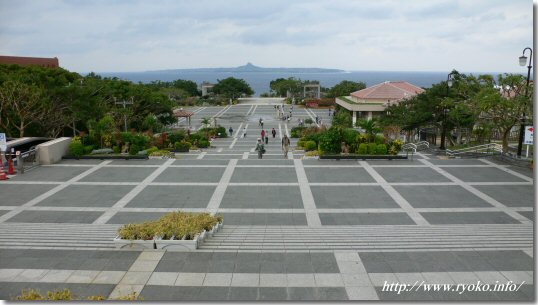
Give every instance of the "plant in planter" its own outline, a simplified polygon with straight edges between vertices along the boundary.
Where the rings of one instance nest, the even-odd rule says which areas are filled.
[[[183,140],[183,141],[175,143],[175,150],[178,152],[188,152],[191,147],[191,143],[188,142]]]

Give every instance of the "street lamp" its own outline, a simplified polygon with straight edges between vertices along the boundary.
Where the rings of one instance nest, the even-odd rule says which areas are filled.
[[[530,51],[529,61],[528,68],[527,80],[526,82],[525,97],[526,97],[528,93],[530,74],[532,67],[532,50],[529,46],[523,50],[522,56],[519,57],[519,62],[520,66],[525,66],[527,62],[527,58],[525,55],[525,51],[528,50]],[[525,127],[525,113],[523,113],[523,117],[522,118],[519,132],[519,136],[517,152],[517,156],[521,158],[522,150],[522,146],[524,137]]]
[[[446,119],[448,111],[448,109],[444,108],[443,111],[443,121],[442,125],[441,142],[439,149],[441,150],[445,150],[446,149],[445,145],[446,133]],[[453,83],[453,79],[452,77],[455,73],[456,72],[452,72],[448,74],[447,79],[447,91],[446,95],[448,98],[449,94],[449,90],[451,86],[452,88]]]

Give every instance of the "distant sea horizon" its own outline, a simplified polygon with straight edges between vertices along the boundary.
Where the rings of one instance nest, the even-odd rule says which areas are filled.
[[[433,84],[445,81],[449,72],[386,71],[355,71],[306,73],[294,72],[243,72],[193,71],[171,70],[163,70],[161,71],[129,72],[109,72],[95,73],[104,77],[116,77],[134,82],[149,83],[153,81],[171,81],[179,79],[190,80],[195,82],[200,86],[203,81],[214,83],[225,78],[232,77],[245,80],[252,88],[255,92],[254,96],[260,96],[260,94],[270,92],[270,81],[280,78],[294,77],[303,80],[315,80],[320,82],[321,86],[329,88],[344,80],[359,82],[363,82],[368,86],[370,86],[387,81],[405,81],[420,87],[426,88],[430,88]],[[496,77],[501,72],[461,72],[461,73],[477,75],[484,74],[490,74]]]

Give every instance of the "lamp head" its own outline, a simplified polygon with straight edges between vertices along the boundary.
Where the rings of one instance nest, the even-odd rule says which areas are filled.
[[[523,55],[519,57],[519,62],[520,66],[525,66],[527,62],[527,57],[524,55]]]
[[[448,79],[447,82],[448,87],[452,87],[453,83],[453,81],[450,77],[449,81]]]

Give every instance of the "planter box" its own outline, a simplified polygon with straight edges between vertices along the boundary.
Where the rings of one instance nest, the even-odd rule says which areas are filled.
[[[303,156],[302,159],[305,160],[317,160],[321,158],[318,156]]]
[[[197,249],[200,242],[199,239],[201,235],[197,235],[193,240],[171,240],[159,239],[155,240],[157,249],[169,250],[180,251],[193,251]]]
[[[114,243],[116,247],[116,248],[121,249],[127,248],[132,249],[155,249],[155,240],[128,240],[119,238],[117,235],[114,239]]]
[[[382,160],[403,159],[407,159],[409,158],[405,155],[363,155],[350,154],[346,155],[323,155],[318,158],[321,159],[334,159],[338,160],[345,159],[359,159],[363,160],[372,159]]]

